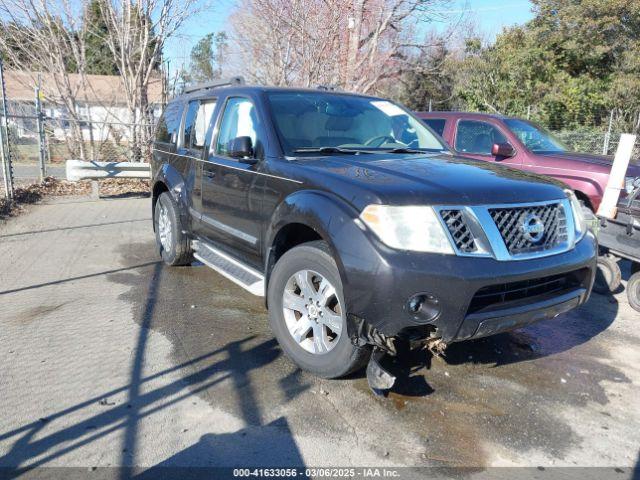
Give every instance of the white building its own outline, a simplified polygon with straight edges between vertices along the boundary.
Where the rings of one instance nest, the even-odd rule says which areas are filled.
[[[101,142],[111,140],[117,143],[129,141],[130,133],[129,124],[134,120],[127,106],[123,82],[119,76],[87,75],[84,87],[79,74],[69,74],[71,85],[76,91],[77,106],[76,113],[81,120],[80,126],[85,140]],[[20,138],[37,138],[37,128],[35,120],[19,117],[35,115],[35,80],[39,75],[33,72],[5,71],[5,78],[10,124]],[[71,116],[64,105],[59,101],[60,94],[50,74],[40,74],[43,110],[48,119],[47,128],[56,140],[62,141],[69,133]],[[155,119],[159,116],[162,105],[162,80],[159,75],[150,81],[148,95],[149,103],[153,106]]]

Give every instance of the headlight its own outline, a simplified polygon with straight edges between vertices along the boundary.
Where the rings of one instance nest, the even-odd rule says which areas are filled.
[[[433,208],[426,206],[399,206],[369,205],[362,211],[360,218],[378,237],[386,245],[394,249],[449,254],[454,254],[451,244]]]
[[[583,237],[587,230],[587,226],[585,216],[583,212],[583,206],[577,198],[574,192],[569,190],[565,190],[566,194],[569,199],[571,204],[575,227],[576,241],[577,242]]]

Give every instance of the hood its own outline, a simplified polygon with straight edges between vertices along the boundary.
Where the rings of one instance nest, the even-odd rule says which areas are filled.
[[[568,162],[572,163],[575,168],[584,171],[595,171],[603,173],[609,173],[613,162],[613,156],[598,155],[592,154],[573,152],[565,152],[561,153],[540,154],[538,156],[561,163]],[[628,176],[640,176],[640,166],[631,162],[628,168],[627,173]]]
[[[556,180],[482,161],[442,154],[407,155],[397,154],[373,154],[369,155],[346,155],[328,156],[295,160],[301,168],[308,171],[309,184],[313,184],[315,178],[318,186],[331,191],[345,198],[359,208],[375,202],[397,205],[474,205],[531,202],[564,199],[563,185]]]

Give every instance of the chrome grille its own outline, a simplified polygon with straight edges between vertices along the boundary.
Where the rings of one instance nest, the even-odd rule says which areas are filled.
[[[566,215],[563,207],[559,202],[550,204],[526,206],[521,207],[488,209],[490,214],[495,223],[510,254],[515,255],[539,252],[551,249],[567,241],[568,237]],[[526,235],[524,224],[529,216],[535,216],[544,226],[544,231],[538,239],[533,240]]]
[[[460,252],[469,253],[475,252],[477,249],[476,243],[473,235],[465,223],[463,217],[461,210],[441,210],[440,214],[448,229],[452,237],[457,248]]]

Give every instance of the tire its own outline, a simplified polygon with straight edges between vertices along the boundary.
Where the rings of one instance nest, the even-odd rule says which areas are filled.
[[[631,273],[632,275],[638,272],[640,272],[640,262],[631,262]]]
[[[598,256],[597,263],[597,270],[593,290],[597,293],[605,295],[613,293],[621,285],[621,270],[615,258],[608,256]]]
[[[371,352],[370,347],[358,347],[353,345],[348,335],[341,278],[335,262],[326,243],[321,241],[315,241],[295,247],[284,254],[273,268],[268,287],[269,322],[272,330],[286,355],[302,369],[324,378],[336,378],[344,376],[362,367],[368,359]],[[314,305],[307,307],[309,297],[302,297],[303,292],[313,295]],[[329,324],[336,325],[338,318],[341,323],[339,333],[329,328]],[[295,305],[299,310],[289,308],[285,309],[285,293],[289,299],[287,306]],[[325,289],[320,289],[320,285],[328,285],[320,280],[325,280],[330,285]],[[295,340],[293,332],[297,332],[299,338]],[[305,289],[300,288],[299,283],[305,285]],[[322,291],[328,292],[323,299]]]
[[[635,310],[640,312],[640,270],[631,276],[628,281],[626,287],[628,300],[631,307]]]
[[[193,259],[192,255],[193,253],[190,247],[190,240],[184,232],[184,228],[180,219],[178,208],[177,204],[168,192],[163,192],[158,198],[154,212],[154,226],[156,237],[156,243],[164,263],[170,266],[189,265]]]

